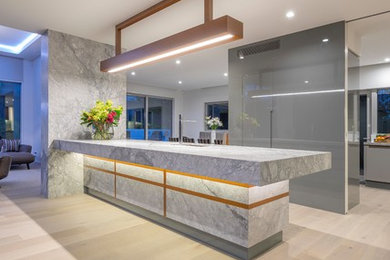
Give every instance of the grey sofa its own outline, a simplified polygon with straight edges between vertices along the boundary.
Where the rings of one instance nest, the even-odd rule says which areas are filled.
[[[31,155],[32,147],[29,145],[20,144],[18,152],[0,152],[0,157],[4,157],[8,156],[12,158],[12,165],[15,165],[26,164],[28,169],[30,169],[30,163],[34,162],[35,158],[35,157],[32,153]],[[3,143],[2,139],[1,141],[0,139],[0,147],[2,147]]]

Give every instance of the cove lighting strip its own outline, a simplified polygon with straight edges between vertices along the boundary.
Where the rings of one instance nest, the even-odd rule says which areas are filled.
[[[35,33],[31,33],[28,37],[24,39],[21,43],[15,46],[0,44],[0,51],[2,51],[14,54],[19,54],[26,48],[36,40],[40,35]]]
[[[141,65],[159,60],[166,58],[184,53],[195,50],[201,48],[220,42],[230,39],[234,37],[234,35],[230,34],[229,34],[214,38],[204,41],[188,46],[184,47],[171,51],[154,56],[134,62],[129,64],[112,69],[107,72],[111,73],[121,71]]]
[[[259,95],[253,96],[250,98],[259,98],[276,97],[288,96],[305,95],[314,94],[331,93],[343,92],[346,90],[342,89],[335,89],[337,90],[332,90],[314,91],[303,92],[287,93],[274,94],[264,95]]]

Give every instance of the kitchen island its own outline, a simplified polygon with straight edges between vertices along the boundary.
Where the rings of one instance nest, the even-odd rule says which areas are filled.
[[[282,241],[282,230],[288,223],[289,179],[311,174],[331,168],[331,154],[327,152],[320,152],[233,146],[201,145],[146,141],[124,140],[98,141],[86,140],[54,140],[49,158],[49,190],[53,198],[85,191],[87,193],[126,209],[242,259],[249,259],[261,253]]]
[[[390,189],[390,174],[388,165],[388,161],[387,161],[390,156],[390,143],[370,142],[364,143],[364,151],[365,165],[364,169],[365,173],[364,173],[366,185],[371,187],[382,188]]]

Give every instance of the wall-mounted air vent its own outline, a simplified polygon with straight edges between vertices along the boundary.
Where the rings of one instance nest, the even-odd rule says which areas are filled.
[[[252,55],[253,55],[269,51],[279,49],[280,47],[280,40],[274,40],[276,41],[271,41],[254,45],[240,49],[237,52],[237,56],[241,59],[242,59],[247,56]]]

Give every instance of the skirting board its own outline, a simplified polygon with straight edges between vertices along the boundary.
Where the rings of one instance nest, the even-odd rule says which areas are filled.
[[[109,203],[137,215],[168,228],[179,233],[197,241],[212,247],[222,252],[230,255],[238,259],[251,259],[259,255],[264,253],[275,246],[282,242],[282,231],[279,232],[255,245],[250,248],[246,248],[197,229],[191,227],[181,223],[157,214],[142,208],[117,199],[100,192],[84,187],[85,193]]]
[[[366,180],[365,183],[367,187],[378,188],[382,189],[386,189],[390,190],[390,183],[381,182]]]

